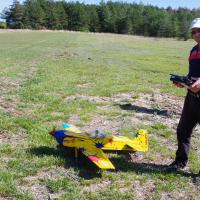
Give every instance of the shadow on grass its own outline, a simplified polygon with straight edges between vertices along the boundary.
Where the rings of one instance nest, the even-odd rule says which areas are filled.
[[[134,171],[135,173],[142,174],[146,173],[151,174],[164,174],[162,175],[169,174],[180,175],[186,177],[194,178],[195,175],[192,173],[180,170],[176,171],[170,170],[169,169],[168,165],[157,164],[145,162],[129,162],[123,157],[116,157],[110,159],[117,169],[119,171],[125,172]]]
[[[99,177],[101,177],[101,174],[99,169],[89,160],[83,155],[79,154],[78,157],[79,155],[78,159],[75,158],[75,154],[74,149],[70,148],[58,147],[57,149],[44,146],[40,147],[30,148],[28,151],[28,153],[39,156],[39,157],[48,156],[53,156],[58,157],[64,160],[64,167],[67,169],[72,167],[77,171],[79,176],[87,180]]]
[[[132,110],[138,113],[154,114],[160,115],[163,116],[169,116],[169,114],[167,110],[153,109],[144,107],[131,104],[118,104],[119,107],[124,110]]]
[[[65,161],[64,167],[67,169],[71,167],[78,171],[78,175],[86,180],[92,179],[94,178],[101,177],[101,172],[96,165],[95,165],[83,155],[81,153],[78,158],[79,159],[75,159],[74,152],[74,150],[70,148],[60,147],[57,148],[57,149],[44,146],[43,147],[31,148],[28,152],[35,155],[42,157],[43,156],[54,156],[59,157]],[[110,159],[116,168],[116,171],[127,172],[134,171],[135,173],[142,174],[146,173],[151,174],[164,174],[162,175],[168,174],[181,175],[181,176],[194,178],[194,174],[188,172],[182,171],[171,171],[167,170],[167,165],[163,165],[150,163],[146,162],[129,162],[123,156],[120,156],[116,157],[111,157]]]

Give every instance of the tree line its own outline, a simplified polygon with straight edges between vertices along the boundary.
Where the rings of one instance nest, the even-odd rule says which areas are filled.
[[[173,9],[169,7],[165,9],[154,6],[134,3],[114,2],[110,1],[106,2],[101,1],[98,5],[92,5],[76,2],[71,2],[47,0],[26,0],[22,3],[16,0],[14,0],[12,4],[9,8],[5,9],[1,15],[6,21],[7,28],[14,29],[39,29],[62,30],[84,31],[93,32],[105,32],[123,34],[129,34],[158,37],[176,37],[188,39],[189,35],[189,31],[188,30],[190,22],[195,18],[200,16],[200,9],[195,9],[191,10],[186,8]]]

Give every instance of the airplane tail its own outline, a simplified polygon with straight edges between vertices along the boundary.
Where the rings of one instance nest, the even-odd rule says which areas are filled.
[[[137,151],[141,151],[144,152],[148,151],[148,134],[147,130],[140,129],[136,134],[133,139],[133,141],[134,145],[133,145],[135,150]]]

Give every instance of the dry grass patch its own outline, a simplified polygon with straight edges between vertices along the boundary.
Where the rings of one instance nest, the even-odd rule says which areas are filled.
[[[4,130],[0,130],[0,144],[11,144],[12,146],[16,146],[20,144],[26,140],[27,136],[26,131],[21,130],[20,132],[19,130],[17,134],[9,132],[9,131]]]

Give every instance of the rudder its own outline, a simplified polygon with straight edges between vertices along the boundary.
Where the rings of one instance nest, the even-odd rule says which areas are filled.
[[[147,152],[148,150],[148,134],[147,130],[141,129],[136,133],[136,134],[133,139],[134,145],[134,149],[137,151]]]

